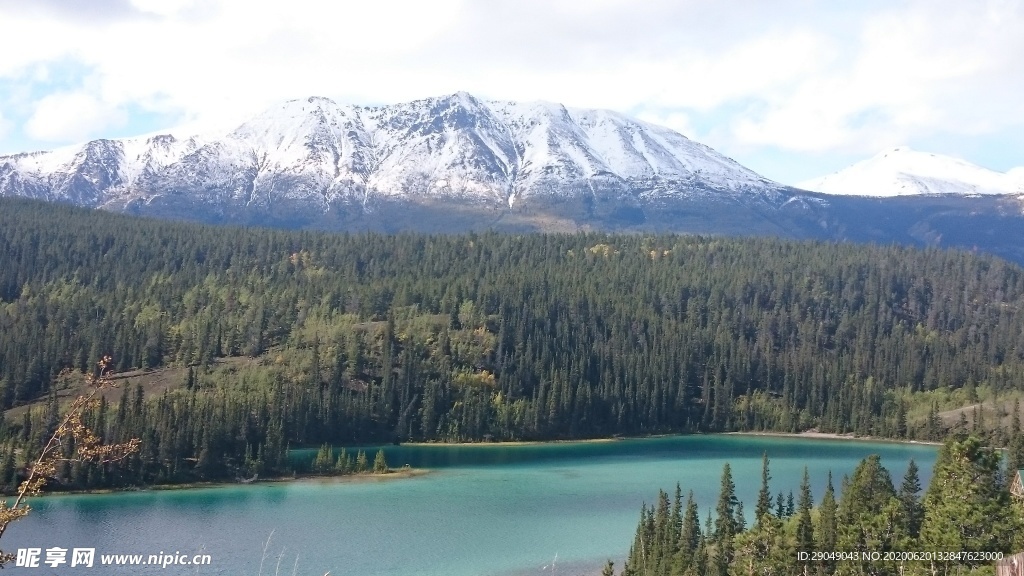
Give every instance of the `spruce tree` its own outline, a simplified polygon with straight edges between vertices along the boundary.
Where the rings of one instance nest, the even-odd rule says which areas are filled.
[[[1014,405],[1011,417],[1011,436],[1017,436],[1021,434],[1021,430],[1022,422],[1021,424],[1020,402],[1019,398],[1014,400]]]
[[[714,572],[719,576],[727,576],[729,566],[734,555],[733,540],[737,532],[736,512],[739,502],[735,493],[735,486],[732,479],[730,464],[726,463],[723,467],[718,503],[716,507],[716,515],[714,533],[714,540],[716,547],[716,552],[714,560]]]
[[[921,490],[918,467],[913,459],[911,459],[901,485],[899,496],[906,522],[906,530],[909,536],[914,539],[918,537],[923,516],[923,509],[919,499],[919,494]]]
[[[814,549],[814,540],[813,527],[811,515],[811,510],[813,506],[813,498],[811,492],[808,467],[805,467],[800,487],[800,492],[797,507],[796,545],[798,551],[810,551]]]
[[[883,553],[907,546],[906,525],[901,504],[897,496],[888,471],[882,466],[878,455],[872,455],[861,461],[844,488],[837,515],[838,521],[838,549],[863,552],[868,551]],[[860,570],[869,571],[892,568],[896,564],[891,562],[882,566],[864,561],[859,564]]]
[[[821,502],[817,531],[816,529],[818,549],[824,551],[837,551],[838,535],[838,511],[831,471],[828,476],[827,486]],[[826,573],[831,573],[834,563],[827,559],[824,563]]]
[[[673,574],[680,574],[693,564],[698,549],[701,545],[703,540],[700,523],[698,507],[694,499],[693,491],[689,491],[682,520],[677,556],[673,570]]]
[[[381,449],[376,453],[373,465],[373,474],[384,474],[388,472],[389,468],[385,458],[385,455],[383,449]]]
[[[920,543],[925,549],[940,550],[963,550],[1011,553],[1015,535],[1024,528],[1009,499],[1009,493],[999,482],[1001,455],[995,450],[985,447],[978,438],[972,436],[961,440],[951,439],[944,444],[939,453],[931,480],[923,501],[924,515],[920,531]],[[982,563],[976,560],[967,560],[964,564],[972,568]],[[932,568],[943,567],[943,562],[936,562]]]
[[[769,465],[769,461],[766,451],[762,456],[761,486],[759,491],[755,514],[755,522],[761,522],[764,516],[771,513],[772,505],[769,484],[770,478]]]

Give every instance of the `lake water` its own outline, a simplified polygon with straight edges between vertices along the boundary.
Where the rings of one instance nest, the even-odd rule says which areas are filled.
[[[608,442],[507,446],[385,446],[389,464],[430,468],[433,472],[420,477],[382,481],[303,481],[175,491],[151,491],[35,499],[31,516],[12,525],[3,539],[3,550],[31,547],[94,548],[99,554],[210,554],[211,565],[196,567],[112,566],[15,569],[16,573],[75,574],[147,574],[300,575],[421,576],[495,576],[595,574],[608,558],[619,567],[631,543],[641,504],[655,500],[659,488],[671,493],[677,483],[696,494],[704,518],[716,502],[723,463],[729,462],[748,517],[752,513],[759,485],[762,451],[771,458],[772,490],[797,491],[804,466],[809,467],[816,502],[822,495],[830,469],[837,485],[866,456],[878,453],[898,484],[911,457],[920,465],[923,485],[928,482],[937,451],[933,446],[732,435],[666,437]]]

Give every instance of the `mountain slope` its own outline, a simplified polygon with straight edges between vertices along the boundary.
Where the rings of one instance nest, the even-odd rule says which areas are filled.
[[[617,197],[638,200],[694,195],[770,195],[783,188],[710,149],[670,130],[634,120],[611,111],[572,109],[553,103],[484,102],[466,93],[387,106],[369,107],[341,105],[323,97],[289,101],[269,109],[225,134],[179,140],[168,134],[147,139],[101,140],[60,150],[0,157],[0,195],[11,195],[114,208],[137,208],[151,204],[201,204],[227,215],[241,208],[257,208],[272,212],[283,203],[312,215],[329,211],[334,204],[366,207],[376,201],[434,201],[447,199],[510,208],[531,198]]]
[[[949,194],[964,195],[1024,193],[1024,168],[1018,168],[1008,173],[1001,173],[986,169],[957,158],[916,151],[906,147],[898,147],[880,153],[875,156],[832,174],[796,184],[798,188],[831,194],[886,197],[929,194]]]
[[[464,93],[400,104],[373,107],[342,105],[321,97],[280,103],[224,133],[185,137],[167,135],[92,142],[59,150],[0,156],[0,196],[16,196],[165,218],[289,228],[392,232],[409,230],[445,233],[478,230],[572,232],[588,230],[778,236],[792,238],[958,247],[988,251],[1024,264],[1024,194],[1009,194],[1024,185],[1024,168],[1002,175],[951,159],[900,149],[863,163],[867,165],[804,187],[860,194],[851,196],[806,191],[777,184],[681,134],[610,111],[576,109],[553,103],[486,102]]]

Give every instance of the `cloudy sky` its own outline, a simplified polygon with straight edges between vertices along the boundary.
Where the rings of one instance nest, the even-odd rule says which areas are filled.
[[[464,90],[485,99],[558,101],[570,106],[609,108],[669,126],[728,155],[768,177],[788,184],[830,172],[897,144],[960,157],[1001,172],[1024,162],[1024,0],[854,0],[722,0],[429,0],[320,1],[316,0],[0,0],[0,154],[49,148],[99,137],[123,137],[178,127],[185,131],[226,126],[277,101],[319,95],[358,105],[393,103]]]

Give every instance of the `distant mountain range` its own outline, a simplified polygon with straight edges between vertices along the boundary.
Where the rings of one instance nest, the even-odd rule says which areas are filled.
[[[258,207],[271,211],[281,201],[302,204],[326,212],[334,203],[367,205],[376,200],[413,200],[442,199],[514,207],[517,202],[537,198],[586,197],[610,192],[639,200],[695,194],[701,191],[728,196],[764,194],[781,187],[708,148],[668,129],[644,123],[610,111],[571,109],[552,103],[483,102],[464,92],[391,106],[369,107],[341,105],[324,98],[289,101],[266,111],[226,134],[178,139],[170,135],[120,140],[99,140],[59,150],[0,157],[0,189],[4,194],[70,201],[87,206],[120,207],[158,202],[163,198],[184,196],[228,210],[234,207]]]
[[[351,106],[316,97],[276,105],[227,133],[177,137],[168,134],[118,140],[99,140],[57,150],[0,156],[0,196],[18,196],[145,215],[212,222],[346,230],[450,232],[493,229],[520,232],[588,229],[770,235],[798,238],[906,243],[983,249],[1024,263],[1024,218],[1021,199],[1021,172],[1000,175],[957,160],[898,149],[795,189],[769,180],[719,153],[676,132],[610,111],[568,108],[559,104],[481,101],[467,92],[387,106]]]
[[[799,188],[832,194],[886,197],[929,194],[977,195],[982,194],[1024,194],[1024,167],[1001,173],[986,169],[957,158],[912,150],[907,147],[898,147],[880,153],[872,158],[860,162],[833,174],[799,183]]]

